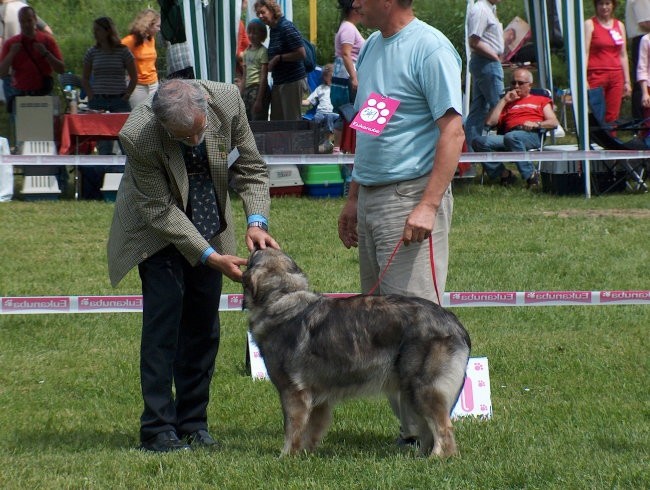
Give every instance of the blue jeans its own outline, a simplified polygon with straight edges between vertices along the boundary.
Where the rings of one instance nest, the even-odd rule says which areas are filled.
[[[473,140],[482,134],[487,116],[492,109],[498,102],[504,90],[504,77],[502,65],[499,61],[490,60],[481,56],[473,54],[470,59],[469,68],[472,78],[471,99],[469,112],[465,121],[465,132],[468,149],[471,151]]]
[[[314,121],[318,124],[327,128],[328,133],[334,133],[335,123],[339,118],[339,113],[330,113],[316,112],[314,117]]]
[[[517,152],[523,152],[540,147],[540,136],[538,132],[532,132],[520,130],[516,130],[508,132],[504,135],[496,135],[480,136],[473,141],[473,149],[478,152],[508,151]],[[505,167],[502,162],[484,162],[483,167],[491,178],[496,179],[500,178]],[[516,162],[517,167],[523,179],[526,180],[532,176],[535,170],[533,164],[527,160],[522,162]]]

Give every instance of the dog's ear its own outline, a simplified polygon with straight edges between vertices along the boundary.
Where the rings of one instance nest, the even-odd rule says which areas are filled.
[[[254,269],[253,256],[252,254],[248,261],[246,270],[242,273],[242,284],[245,291],[247,290],[252,292],[252,289],[254,285],[254,281],[253,277],[252,277],[255,271]]]
[[[250,261],[247,270],[243,273],[242,282],[244,289],[244,297],[248,296],[251,300],[253,304],[258,304],[264,299],[259,297],[260,291],[260,281],[263,281],[264,273],[257,267],[251,266]]]
[[[286,269],[287,272],[291,274],[303,274],[303,272],[296,262],[293,259],[293,258],[286,254],[284,254],[284,257],[286,261],[287,261],[289,265]]]

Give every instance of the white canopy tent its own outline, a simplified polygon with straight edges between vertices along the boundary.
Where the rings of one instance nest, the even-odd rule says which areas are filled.
[[[237,44],[237,37],[241,15],[241,0],[179,0],[182,5],[185,28],[193,55],[195,74],[200,78],[229,82],[233,82],[233,68],[235,64],[235,52]],[[291,21],[293,12],[292,0],[278,0],[284,14]],[[255,15],[253,8],[254,0],[249,0],[248,5],[247,18],[251,20]]]

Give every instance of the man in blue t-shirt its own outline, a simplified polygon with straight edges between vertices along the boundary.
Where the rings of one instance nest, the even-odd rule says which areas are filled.
[[[338,226],[339,236],[345,247],[359,247],[361,286],[363,293],[370,291],[384,273],[379,289],[380,294],[398,294],[421,297],[440,302],[434,284],[427,240],[430,235],[433,240],[436,285],[441,296],[445,288],[448,260],[448,240],[453,204],[450,184],[459,160],[464,140],[462,124],[461,58],[449,41],[441,32],[417,19],[413,13],[411,0],[388,0],[380,7],[370,2],[356,1],[363,26],[379,29],[369,37],[361,51],[357,63],[359,85],[355,105],[358,111],[374,94],[391,99],[399,103],[379,134],[372,135],[358,130],[354,167],[348,199],[340,215]],[[399,444],[416,443],[417,423],[404,400],[392,399],[391,404],[401,423]],[[404,244],[387,268],[392,252],[401,240]]]

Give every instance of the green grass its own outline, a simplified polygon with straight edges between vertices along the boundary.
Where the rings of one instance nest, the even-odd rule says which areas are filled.
[[[473,355],[489,357],[494,417],[489,421],[463,420],[454,424],[461,457],[442,462],[399,451],[393,444],[397,424],[384,400],[374,399],[346,402],[336,410],[334,423],[317,454],[279,460],[283,426],[276,392],[270,383],[253,381],[244,374],[246,315],[235,311],[222,314],[222,340],[209,409],[211,430],[224,446],[220,452],[161,455],[144,454],[136,450],[141,403],[138,378],[139,314],[0,315],[0,488],[280,488],[284,489],[401,488],[648,488],[650,424],[648,306],[559,307],[459,308],[455,311],[472,336]],[[648,289],[650,202],[647,195],[611,195],[594,199],[556,197],[514,189],[474,185],[456,189],[448,291]],[[105,260],[105,242],[113,208],[109,203],[64,201],[44,203],[13,202],[0,205],[0,295],[140,294],[137,273],[131,272],[117,289],[109,288]],[[313,287],[324,292],[358,290],[356,253],[340,246],[335,229],[342,199],[274,198],[270,230],[310,277]],[[240,206],[236,202],[238,235],[244,232]],[[226,280],[224,291],[241,292],[241,286]]]

